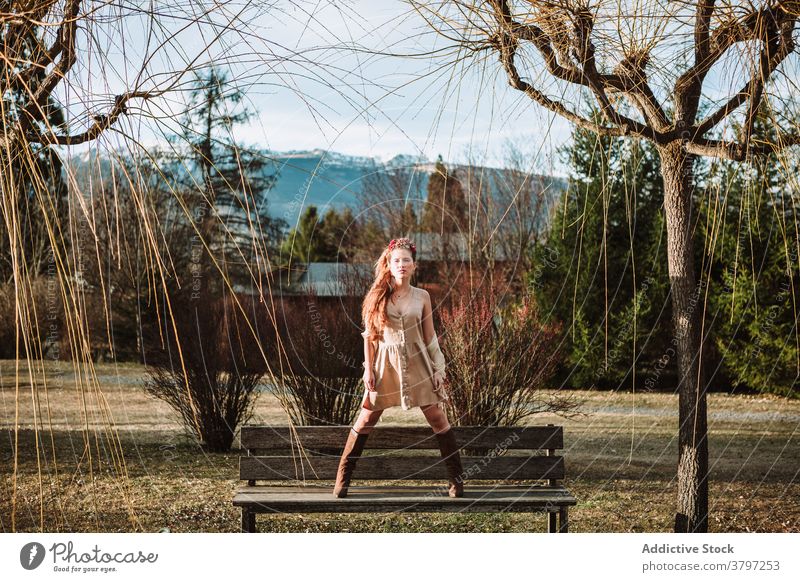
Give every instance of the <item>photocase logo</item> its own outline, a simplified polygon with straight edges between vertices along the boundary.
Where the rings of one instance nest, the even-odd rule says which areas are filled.
[[[30,542],[23,546],[20,553],[20,562],[23,568],[30,570],[36,569],[43,562],[45,555],[45,549],[43,545],[37,542]]]

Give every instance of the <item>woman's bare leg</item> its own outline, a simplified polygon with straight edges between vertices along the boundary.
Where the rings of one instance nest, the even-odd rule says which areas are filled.
[[[376,410],[372,411],[362,408],[359,415],[354,423],[353,428],[357,433],[362,434],[362,433],[367,434],[372,431],[372,428],[376,425],[382,414],[383,410]]]
[[[421,409],[432,429],[434,433],[440,434],[446,432],[451,428],[445,410],[436,404],[431,404],[429,405],[421,406]]]

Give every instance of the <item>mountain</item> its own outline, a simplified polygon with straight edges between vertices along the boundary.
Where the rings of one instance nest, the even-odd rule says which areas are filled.
[[[415,180],[412,189],[423,196],[427,189],[428,176],[434,171],[435,163],[421,156],[398,154],[383,164],[378,158],[351,156],[319,149],[307,151],[276,152],[270,154],[279,171],[277,184],[269,194],[270,213],[294,224],[305,206],[312,204],[318,206],[320,216],[330,207],[340,209],[345,206],[355,207],[363,178],[366,173],[382,169],[390,172],[400,168],[415,169]],[[556,201],[560,194],[566,187],[566,180],[556,177],[536,175],[531,177],[548,195],[548,206]],[[489,181],[493,182],[503,175],[503,169],[485,168]],[[457,164],[448,164],[453,171],[466,168]]]
[[[347,206],[356,207],[357,195],[361,190],[361,181],[365,173],[372,171],[382,162],[374,158],[368,157],[352,156],[320,149],[307,151],[271,152],[267,155],[274,161],[274,169],[278,171],[278,178],[275,187],[267,194],[270,214],[284,219],[290,224],[294,224],[305,207],[312,204],[317,206],[321,215],[330,207],[338,209]]]
[[[389,172],[402,168],[414,168],[413,190],[424,198],[428,177],[435,167],[435,163],[421,156],[399,154],[384,163],[375,157],[353,156],[318,148],[310,150],[296,150],[281,152],[266,152],[266,156],[274,162],[264,171],[271,174],[277,171],[278,177],[275,185],[267,194],[267,210],[271,216],[284,219],[292,227],[297,221],[299,216],[309,204],[317,205],[320,216],[330,207],[338,209],[348,206],[356,208],[364,174],[382,169]],[[104,172],[109,171],[110,163],[94,154],[82,153],[71,158],[69,165],[80,175],[87,175],[86,166],[94,166]],[[561,178],[536,175],[531,178],[548,194],[547,205],[554,204],[567,182]],[[489,184],[503,179],[503,169],[484,168]],[[456,170],[465,166],[447,164],[451,169]]]

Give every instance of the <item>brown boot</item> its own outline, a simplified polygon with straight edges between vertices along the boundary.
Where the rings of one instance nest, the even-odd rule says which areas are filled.
[[[336,481],[333,492],[334,496],[341,498],[346,496],[353,471],[362,452],[369,433],[359,433],[351,427],[340,461],[336,477]]]
[[[444,433],[435,433],[437,438],[442,456],[444,458],[447,469],[449,482],[449,489],[448,493],[450,497],[463,497],[463,471],[458,447],[456,443],[454,431],[452,427]]]

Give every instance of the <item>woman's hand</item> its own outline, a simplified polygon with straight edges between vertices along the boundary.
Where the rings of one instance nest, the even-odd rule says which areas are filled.
[[[375,376],[373,370],[370,368],[366,368],[363,375],[363,379],[365,386],[371,391],[376,391],[375,384]]]
[[[434,373],[433,378],[435,391],[439,392],[444,390],[445,382],[446,384],[446,379],[445,372],[442,370]]]

